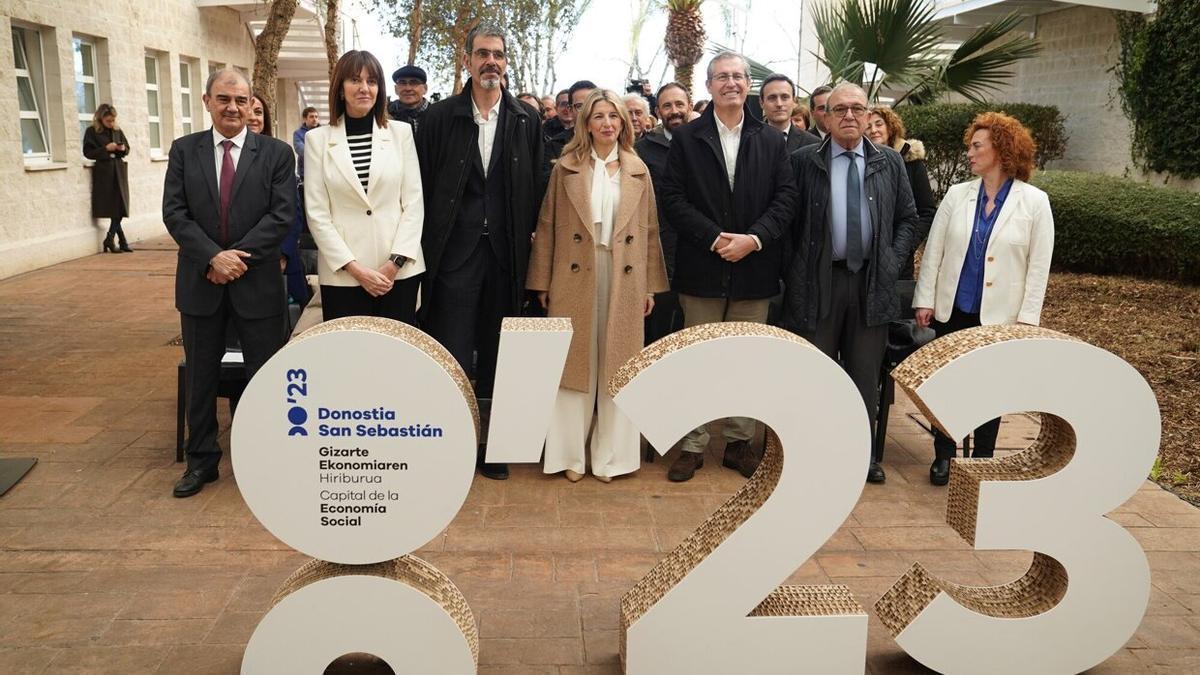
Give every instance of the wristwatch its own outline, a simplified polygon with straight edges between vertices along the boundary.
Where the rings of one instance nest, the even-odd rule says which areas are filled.
[[[392,262],[397,268],[403,267],[404,264],[410,260],[408,257],[398,254],[389,255],[388,260]]]

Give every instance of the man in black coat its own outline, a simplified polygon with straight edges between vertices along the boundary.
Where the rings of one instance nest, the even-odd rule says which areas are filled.
[[[675,262],[678,234],[671,225],[664,209],[664,197],[662,189],[671,139],[674,131],[686,123],[692,104],[690,94],[684,86],[675,82],[662,85],[655,97],[658,104],[656,113],[661,122],[660,126],[645,134],[635,145],[635,150],[649,169],[657,203],[660,240],[669,280],[674,278]],[[653,310],[645,323],[645,343],[649,344],[682,328],[682,316],[676,292],[672,290],[656,296]]]
[[[176,307],[180,311],[186,364],[188,440],[187,469],[173,490],[176,498],[198,494],[206,483],[216,480],[222,451],[217,442],[216,400],[221,361],[226,350],[226,327],[231,321],[240,341],[247,377],[251,377],[284,342],[285,291],[280,266],[280,245],[294,217],[296,187],[292,149],[282,141],[249,132],[244,123],[249,111],[251,90],[244,75],[230,68],[211,74],[203,98],[213,121],[212,129],[179,138],[172,144],[164,187],[162,220],[179,247],[175,289]]]
[[[402,67],[393,72],[392,77],[397,99],[388,103],[387,112],[390,119],[411,124],[414,138],[418,137],[422,118],[431,105],[425,97],[427,90],[427,75],[422,68],[410,64]]]
[[[672,288],[678,292],[686,326],[725,321],[766,322],[770,298],[778,292],[786,242],[793,219],[795,188],[783,135],[767,128],[745,105],[750,85],[749,70],[745,57],[731,51],[715,55],[708,67],[706,82],[713,102],[698,119],[674,130],[661,189],[665,215],[679,235]],[[754,432],[754,422],[748,418],[729,418],[725,425],[725,465],[750,476],[762,455],[748,446]],[[681,456],[672,466],[667,477],[676,482],[690,479],[702,464],[709,435],[703,426],[685,436]]]
[[[854,84],[840,84],[828,95],[826,120],[829,134],[821,144],[805,146],[791,157],[799,194],[794,235],[795,252],[785,277],[785,325],[805,337],[834,360],[840,362],[858,387],[871,420],[875,419],[880,374],[886,343],[888,322],[901,317],[897,281],[900,263],[910,251],[918,218],[903,161],[893,149],[872,144],[864,135],[868,118],[866,93]],[[873,461],[867,477],[870,482],[884,482],[883,468]]]
[[[467,35],[464,65],[472,75],[461,92],[429,107],[417,140],[424,191],[425,216],[422,243],[427,272],[422,287],[421,326],[451,352],[466,372],[475,376],[477,396],[488,399],[492,393],[502,317],[520,315],[531,241],[544,190],[543,143],[539,112],[502,89],[507,62],[505,33],[495,27],[481,24]],[[506,465],[483,465],[484,476],[500,479],[508,477]]]
[[[760,88],[759,97],[765,120],[770,126],[784,133],[787,138],[787,149],[789,154],[806,145],[820,143],[819,137],[794,125],[791,119],[793,109],[795,105],[795,85],[789,77],[778,72],[765,78]]]
[[[574,124],[569,127],[565,127],[555,135],[547,138],[545,148],[547,179],[549,171],[558,160],[564,147],[574,137]],[[570,108],[570,119],[578,123],[577,117],[588,95],[597,88],[595,84],[588,80],[581,80],[572,84],[568,91],[568,100]]]

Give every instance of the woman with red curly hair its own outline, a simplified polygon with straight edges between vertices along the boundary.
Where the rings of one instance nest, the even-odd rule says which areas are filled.
[[[913,305],[918,326],[932,325],[938,337],[966,328],[983,325],[1020,324],[1038,325],[1047,284],[1054,239],[1054,225],[1049,200],[1043,191],[1027,183],[1034,169],[1035,141],[1018,120],[1002,113],[986,112],[976,117],[964,135],[970,169],[979,178],[950,187],[937,211],[922,258]],[[935,458],[929,473],[933,485],[945,485],[949,478],[950,459],[956,455],[957,442],[935,429]],[[1000,422],[998,417],[975,429],[973,457],[992,457]]]

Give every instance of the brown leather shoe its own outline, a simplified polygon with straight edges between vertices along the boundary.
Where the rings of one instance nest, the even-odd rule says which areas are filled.
[[[745,478],[751,478],[761,462],[763,455],[762,450],[747,443],[741,457],[737,469]]]
[[[694,475],[696,470],[702,467],[704,458],[703,453],[698,453],[683,451],[670,468],[667,476],[670,481],[675,482],[683,482],[691,479]]]
[[[742,459],[744,455],[748,450],[748,442],[739,440],[735,441],[727,442],[723,457],[722,464],[725,468],[729,468],[735,470],[740,470]]]

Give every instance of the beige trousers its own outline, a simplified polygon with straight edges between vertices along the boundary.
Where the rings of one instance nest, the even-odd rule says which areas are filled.
[[[685,328],[708,323],[733,322],[737,321],[742,322],[765,323],[768,317],[769,299],[753,300],[731,300],[724,298],[709,298],[685,295],[681,293],[678,298],[684,314]],[[730,417],[725,420],[723,435],[727,442],[752,440],[755,434],[755,419],[743,417]],[[681,444],[681,450],[688,452],[703,453],[707,447],[710,437],[706,425],[702,425],[685,436]]]
[[[554,473],[569,470],[584,474],[590,429],[595,428],[590,437],[591,470],[595,476],[612,477],[632,472],[640,469],[640,437],[637,428],[616,406],[608,393],[607,384],[601,380],[606,369],[605,352],[610,298],[612,255],[608,248],[597,246],[595,250],[596,296],[594,303],[592,341],[589,347],[589,365],[592,376],[587,393],[565,388],[559,388],[545,447],[544,473]]]

